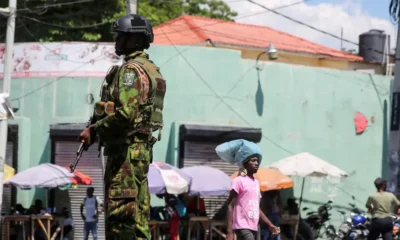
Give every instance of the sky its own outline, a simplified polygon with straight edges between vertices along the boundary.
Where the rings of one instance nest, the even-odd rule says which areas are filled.
[[[343,29],[343,38],[350,41],[358,43],[359,35],[372,29],[384,30],[390,37],[391,47],[394,48],[397,35],[397,24],[393,24],[389,14],[389,0],[306,0],[304,2],[277,10],[279,12],[302,22],[340,37],[341,33],[341,29]],[[231,8],[231,9],[239,13],[235,20],[239,22],[260,25],[264,25],[281,31],[289,33],[314,42],[336,49],[340,49],[341,44],[340,40],[306,27],[277,15],[272,12],[265,12],[266,10],[245,0],[225,0]],[[298,2],[302,0],[253,0],[256,2],[272,9]],[[358,46],[354,44],[344,42],[341,45],[347,49],[356,49],[358,52]]]

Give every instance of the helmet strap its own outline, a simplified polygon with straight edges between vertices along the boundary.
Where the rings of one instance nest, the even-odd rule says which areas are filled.
[[[119,56],[124,55],[125,53],[125,46],[128,39],[128,35],[127,37],[126,34],[123,34],[119,33],[117,40],[116,38],[115,53]]]

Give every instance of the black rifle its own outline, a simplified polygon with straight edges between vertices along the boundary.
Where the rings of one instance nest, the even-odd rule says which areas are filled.
[[[83,139],[76,153],[76,155],[77,155],[75,160],[73,164],[72,162],[69,167],[70,167],[70,172],[73,173],[77,166],[84,150],[87,151],[88,148],[85,145],[87,144]],[[86,128],[89,128],[92,122],[92,118],[91,117],[87,123]],[[92,141],[94,140],[96,139],[92,139]]]

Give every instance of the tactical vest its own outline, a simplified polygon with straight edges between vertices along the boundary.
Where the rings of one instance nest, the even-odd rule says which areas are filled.
[[[100,102],[96,103],[95,110],[96,119],[100,119],[121,107],[119,99],[119,85],[120,71],[122,67],[133,69],[137,74],[137,76],[141,81],[144,76],[148,78],[150,82],[148,97],[145,101],[140,98],[138,105],[139,113],[135,119],[131,130],[128,130],[126,135],[128,137],[136,133],[138,129],[148,129],[150,133],[159,130],[158,139],[160,142],[163,125],[163,117],[162,113],[164,105],[164,100],[166,89],[166,83],[158,68],[149,59],[139,56],[130,59],[121,67],[115,65],[111,67],[109,72],[106,77],[107,85],[103,86]],[[142,74],[143,70],[146,76]]]

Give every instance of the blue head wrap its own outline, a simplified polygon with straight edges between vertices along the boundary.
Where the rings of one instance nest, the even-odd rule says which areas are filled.
[[[237,139],[239,140],[235,140],[218,145],[215,150],[217,154],[221,159],[230,163],[235,164],[239,166],[242,166],[244,161],[249,157],[253,155],[257,155],[259,159],[259,163],[261,163],[262,157],[261,151],[260,147],[256,144],[243,139]]]

